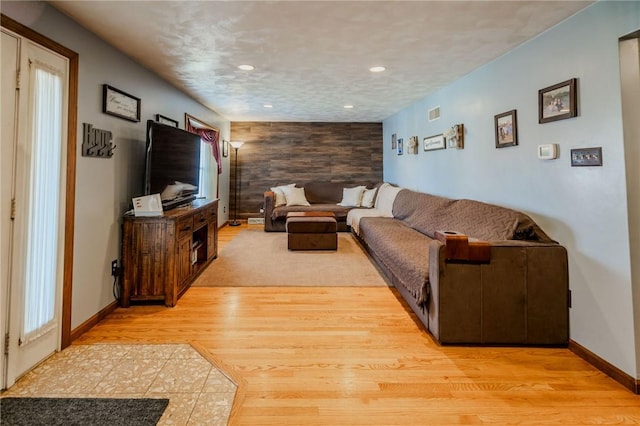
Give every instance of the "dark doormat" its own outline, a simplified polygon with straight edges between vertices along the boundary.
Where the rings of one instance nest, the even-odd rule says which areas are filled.
[[[49,426],[66,425],[100,426],[131,425],[156,425],[168,404],[169,399],[147,399],[89,398],[15,398],[0,398],[0,424],[9,426],[30,425],[45,425]]]

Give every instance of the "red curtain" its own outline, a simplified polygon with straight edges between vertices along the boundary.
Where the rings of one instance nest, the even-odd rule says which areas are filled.
[[[219,142],[219,138],[220,132],[216,130],[205,128],[199,128],[192,125],[189,120],[185,120],[187,121],[187,130],[191,132],[199,135],[203,141],[211,146],[211,150],[214,158],[217,164],[218,174],[222,174],[222,160],[220,155]]]

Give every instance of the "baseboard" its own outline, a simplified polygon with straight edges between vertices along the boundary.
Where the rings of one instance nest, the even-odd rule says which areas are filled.
[[[88,319],[78,327],[72,330],[71,335],[71,340],[72,342],[78,338],[90,329],[97,324],[104,318],[112,312],[119,306],[118,301],[113,301],[113,302]]]
[[[640,380],[634,378],[587,349],[574,341],[570,339],[568,348],[574,353],[622,385],[636,394],[640,395]]]

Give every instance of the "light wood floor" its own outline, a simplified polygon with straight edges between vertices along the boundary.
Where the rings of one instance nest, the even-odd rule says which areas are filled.
[[[640,424],[640,397],[633,394],[566,349],[450,347],[438,346],[399,299],[393,288],[190,288],[174,309],[157,306],[137,306],[117,310],[73,343],[78,344],[97,342],[190,342],[213,354],[240,382],[241,390],[229,423],[243,425],[345,425],[520,424]],[[220,233],[221,248],[242,228],[224,227]]]

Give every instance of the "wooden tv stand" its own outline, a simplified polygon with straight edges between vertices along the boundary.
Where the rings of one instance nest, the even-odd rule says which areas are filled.
[[[218,233],[217,220],[218,201],[199,199],[186,206],[164,212],[163,216],[146,217],[124,216],[122,244],[122,264],[123,270],[122,293],[120,303],[122,307],[129,307],[132,302],[163,301],[166,306],[173,306],[199,274],[217,255],[217,237]]]

